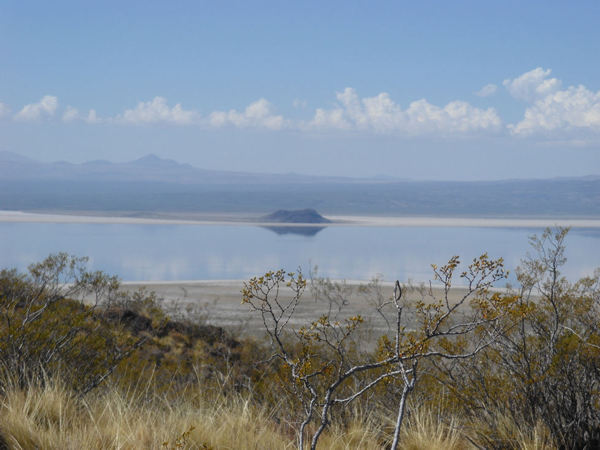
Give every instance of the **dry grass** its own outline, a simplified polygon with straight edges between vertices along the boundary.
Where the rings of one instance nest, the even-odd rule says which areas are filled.
[[[294,436],[277,426],[268,411],[255,407],[241,397],[230,399],[208,399],[192,395],[185,400],[174,403],[158,398],[148,400],[112,389],[83,399],[74,396],[59,383],[49,381],[32,386],[25,390],[12,387],[5,390],[0,407],[0,432],[6,444],[12,449],[163,449],[167,448],[264,449],[278,449],[295,448]],[[380,448],[376,438],[378,430],[372,430],[362,424],[355,424],[345,431],[334,429],[322,438],[321,447],[335,449],[371,449]]]
[[[241,399],[218,403],[191,401],[182,401],[174,405],[157,398],[147,401],[113,390],[83,399],[75,397],[57,383],[51,382],[43,386],[33,386],[26,390],[10,389],[5,393],[0,416],[0,429],[5,441],[11,448],[20,449],[40,448],[47,449],[147,449],[172,448],[285,448],[288,442],[273,427],[264,411],[254,409]]]
[[[10,449],[181,449],[296,449],[295,438],[290,428],[277,424],[272,412],[256,406],[242,397],[209,396],[198,386],[191,389],[179,400],[174,401],[151,395],[138,389],[129,393],[110,388],[84,398],[76,396],[57,381],[47,380],[43,383],[34,383],[26,389],[20,389],[9,383],[2,394],[0,406],[0,434]],[[429,411],[410,415],[402,434],[402,450],[453,450],[475,448],[461,429],[452,422],[448,423]],[[355,421],[346,427],[332,426],[319,442],[319,449],[380,449],[388,436],[390,418],[362,417],[358,413]],[[538,450],[554,448],[547,432],[541,425],[525,433],[509,420],[500,418],[495,433],[512,448],[522,450]]]
[[[438,417],[430,411],[426,412],[422,412],[411,415],[406,425],[401,432],[402,450],[456,450],[473,447],[463,437],[461,431],[453,422],[446,424]]]
[[[541,421],[537,423],[535,427],[531,428],[518,423],[513,419],[506,415],[496,414],[485,420],[472,424],[472,430],[471,434],[480,442],[492,441],[504,443],[504,447],[519,450],[553,450],[558,448],[553,439],[549,430]],[[494,424],[493,428],[490,428],[490,424]]]

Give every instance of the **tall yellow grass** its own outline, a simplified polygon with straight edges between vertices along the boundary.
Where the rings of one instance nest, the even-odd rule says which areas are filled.
[[[44,380],[23,390],[9,383],[2,393],[0,408],[0,435],[9,449],[141,449],[296,449],[295,437],[290,427],[279,425],[274,412],[257,406],[241,396],[204,395],[200,385],[175,401],[136,390],[124,392],[114,388],[108,388],[85,397],[78,397],[57,380]],[[429,411],[411,415],[402,434],[402,448],[410,450],[454,450],[476,448],[462,430],[452,422],[448,423]],[[319,449],[384,449],[393,417],[362,417],[358,414],[355,421],[345,428],[334,424],[320,440]],[[501,424],[500,434],[511,435],[512,448],[526,450],[539,450],[553,448],[546,432],[541,427],[526,435],[517,430],[508,420]]]

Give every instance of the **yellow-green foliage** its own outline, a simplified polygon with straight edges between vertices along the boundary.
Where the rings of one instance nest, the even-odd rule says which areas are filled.
[[[541,237],[532,239],[536,255],[524,261],[518,272],[520,288],[516,293],[517,307],[505,332],[476,359],[468,361],[455,361],[437,366],[432,372],[436,377],[424,387],[439,398],[442,391],[452,411],[460,411],[480,423],[485,417],[488,429],[484,434],[488,445],[511,441],[508,435],[528,436],[531,442],[545,442],[549,436],[565,448],[591,448],[600,444],[600,379],[597,369],[600,365],[600,348],[597,344],[600,340],[600,273],[575,283],[568,282],[560,273],[559,268],[565,263],[563,243],[567,230],[547,230]],[[512,417],[511,433],[504,432],[506,417]]]
[[[127,350],[132,348],[138,339],[118,324],[111,324],[85,304],[64,297],[46,304],[44,298],[34,299],[9,298],[0,291],[0,308],[2,312],[0,323],[0,360],[4,368],[21,374],[21,384],[27,377],[43,374],[60,374],[71,383],[74,388],[82,389],[107,372],[120,358]],[[37,312],[41,313],[34,320],[27,321],[27,316]],[[3,279],[4,284],[9,280]]]

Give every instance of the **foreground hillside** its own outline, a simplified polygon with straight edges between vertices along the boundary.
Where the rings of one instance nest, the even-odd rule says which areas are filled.
[[[0,398],[0,443],[6,448],[256,448],[388,448],[433,449],[492,448],[504,449],[595,448],[600,441],[600,376],[600,273],[574,282],[562,278],[559,270],[564,261],[566,230],[549,230],[533,240],[533,257],[522,261],[516,289],[500,292],[491,288],[505,277],[502,260],[491,260],[484,254],[465,267],[454,257],[443,267],[434,267],[434,277],[449,290],[454,278],[469,281],[463,295],[451,300],[443,291],[397,287],[390,299],[372,285],[362,291],[389,323],[388,333],[374,332],[360,315],[346,315],[343,286],[323,279],[311,285],[302,275],[278,271],[248,280],[240,296],[250,314],[261,314],[269,339],[238,338],[224,329],[204,324],[198,310],[165,310],[159,298],[149,291],[122,292],[117,278],[86,270],[85,260],[59,254],[31,266],[27,275],[9,270],[0,271]],[[318,319],[291,328],[298,303],[327,301],[330,311]],[[293,293],[279,298],[279,290]]]

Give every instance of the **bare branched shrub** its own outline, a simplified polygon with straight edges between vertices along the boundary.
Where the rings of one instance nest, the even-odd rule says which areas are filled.
[[[435,278],[443,284],[443,297],[437,299],[431,290],[432,302],[412,301],[403,298],[401,285],[397,281],[393,297],[380,305],[382,312],[387,305],[393,312],[390,321],[395,325],[392,337],[382,336],[376,354],[366,354],[356,351],[351,338],[363,322],[362,316],[354,316],[341,320],[338,316],[341,310],[330,309],[329,313],[308,325],[295,329],[289,325],[308,283],[301,273],[270,272],[246,282],[242,293],[244,302],[261,315],[264,327],[273,344],[274,353],[268,360],[279,360],[287,370],[287,386],[302,405],[302,418],[298,433],[298,447],[303,449],[307,432],[311,449],[315,449],[322,433],[331,422],[331,415],[336,407],[346,405],[384,383],[397,382],[402,386],[397,402],[397,416],[391,448],[397,449],[408,396],[417,383],[419,365],[422,360],[435,359],[462,359],[471,358],[496,340],[505,326],[503,319],[511,310],[516,299],[489,291],[494,283],[506,277],[502,260],[492,260],[485,254],[475,260],[459,276],[467,285],[464,295],[456,301],[450,300],[450,289],[460,262],[455,256],[443,267],[433,266]],[[409,309],[417,319],[416,329],[407,328],[404,315]],[[279,290],[286,288],[290,291],[286,298]],[[314,419],[317,428],[308,429]]]
[[[336,318],[344,309],[348,304],[348,300],[353,291],[353,286],[347,283],[346,280],[334,281],[327,277],[322,277],[318,275],[318,266],[310,268],[309,279],[310,290],[314,298],[315,302],[325,303],[328,307],[327,317]]]

